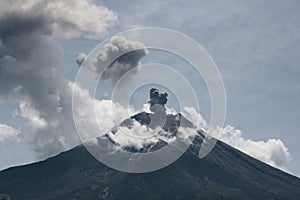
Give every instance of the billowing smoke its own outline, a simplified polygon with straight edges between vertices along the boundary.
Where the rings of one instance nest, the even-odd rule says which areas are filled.
[[[141,58],[147,55],[147,51],[145,47],[142,43],[136,41],[132,41],[128,40],[122,36],[113,36],[110,41],[110,42],[105,45],[105,49],[97,55],[96,59],[89,68],[95,72],[95,73],[102,74],[102,80],[111,80],[114,82],[118,80],[124,74],[129,71],[133,74],[137,73],[139,64]],[[77,64],[81,65],[86,58],[85,54],[80,53],[76,59]]]
[[[80,53],[80,55],[79,53],[75,60],[78,65],[80,66],[84,61],[87,57],[84,53]]]
[[[63,51],[61,46],[56,42],[55,38],[92,37],[96,38],[106,33],[108,27],[112,25],[117,19],[113,12],[105,8],[93,4],[87,0],[73,0],[69,1],[59,0],[48,1],[30,0],[5,0],[1,2],[0,13],[0,98],[3,100],[12,101],[19,104],[20,111],[20,115],[30,121],[33,127],[33,133],[30,135],[32,147],[40,158],[42,158],[52,155],[77,144],[78,140],[72,116],[71,104],[72,88],[67,80],[60,76],[58,72],[60,66],[62,62]]]

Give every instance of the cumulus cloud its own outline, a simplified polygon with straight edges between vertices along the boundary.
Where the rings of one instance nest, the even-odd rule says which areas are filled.
[[[88,0],[72,0],[68,1],[58,0],[49,1],[27,0],[5,0],[1,2],[0,13],[0,97],[2,101],[11,101],[19,105],[20,115],[28,120],[34,129],[30,142],[38,157],[43,158],[58,153],[79,143],[75,127],[72,116],[72,88],[67,80],[59,75],[59,67],[62,63],[63,51],[61,45],[57,42],[57,38],[92,37],[97,38],[105,34],[107,30],[117,19],[116,15],[108,9],[94,4]]]
[[[70,1],[58,0],[45,1],[35,0],[5,0],[1,2],[0,14],[0,32],[1,36],[6,35],[12,36],[15,35],[20,35],[25,32],[28,33],[36,32],[47,35],[52,34],[65,38],[84,37],[98,38],[102,36],[107,32],[107,28],[114,24],[118,17],[110,10],[104,7],[95,5],[88,0],[68,0]]]
[[[199,128],[207,128],[207,123],[206,121],[202,116],[195,108],[191,107],[184,107],[182,113],[182,114],[196,126]]]
[[[0,142],[6,141],[12,139],[17,139],[19,137],[20,131],[6,124],[0,124]]]
[[[73,109],[74,117],[76,117],[76,124],[79,130],[86,130],[80,133],[80,139],[84,142],[89,140],[93,138],[101,136],[105,134],[113,128],[120,124],[123,120],[134,114],[136,112],[131,108],[126,108],[121,105],[110,100],[98,100],[91,97],[87,89],[82,89],[79,85],[70,82],[68,85],[74,89],[74,97],[76,104]]]
[[[124,119],[134,112],[111,101],[105,100],[101,101],[93,99],[86,90],[60,76],[58,71],[62,61],[63,51],[61,46],[56,40],[56,36],[65,38],[80,37],[98,37],[105,33],[107,29],[116,18],[112,12],[102,7],[93,5],[90,1],[72,0],[67,2],[62,0],[46,1],[21,1],[15,0],[14,2],[4,1],[0,9],[0,96],[1,100],[13,101],[19,105],[19,115],[28,120],[33,128],[29,142],[39,158],[45,158],[77,145],[80,141],[76,133],[76,127],[73,120],[73,111],[77,113],[80,118],[76,121],[87,123],[89,128],[85,133],[94,133],[94,135],[84,135],[82,139],[88,139],[105,133]],[[115,36],[106,45],[104,51],[99,53],[94,63],[95,72],[99,73],[103,65],[109,64],[103,75],[104,80],[115,80],[130,70],[137,71],[140,59],[148,53],[143,44],[125,39],[124,37]],[[72,92],[75,87],[77,97],[82,103],[72,111]],[[18,132],[6,127],[6,137]],[[77,59],[77,63],[82,63],[86,56],[82,53]],[[95,112],[91,113],[87,107],[95,107]],[[112,113],[110,107],[115,107]],[[100,129],[98,124],[99,120],[101,124]],[[94,17],[99,15],[100,19]],[[108,63],[111,59],[113,63]],[[97,118],[94,118],[95,113]]]
[[[269,139],[266,141],[255,141],[248,139],[244,138],[241,131],[233,127],[234,126],[226,125],[219,137],[220,140],[234,147],[251,156],[255,158],[271,165],[275,167],[280,168],[285,170],[285,165],[290,161],[292,157],[288,150],[288,149],[280,139]]]
[[[280,139],[269,139],[266,141],[256,141],[249,139],[244,138],[241,130],[237,129],[230,125],[226,125],[223,129],[219,128],[212,130],[207,134],[218,139],[243,152],[261,161],[269,164],[275,167],[285,170],[285,166],[292,158],[291,154],[289,153],[288,149]],[[187,107],[183,108],[183,112],[184,116],[188,118],[192,122],[199,127],[203,128],[204,130],[207,129],[207,122],[203,118],[200,113],[199,113],[193,108]]]
[[[21,112],[21,116],[28,119],[32,124],[35,127],[39,128],[43,128],[47,127],[47,123],[44,119],[40,117],[40,113],[31,105],[30,104],[23,101],[22,101],[19,106]]]
[[[99,52],[95,60],[87,65],[91,70],[98,74],[102,74],[102,80],[111,80],[115,81],[119,79],[124,74],[129,71],[133,74],[137,73],[139,64],[141,58],[147,55],[147,51],[145,47],[142,43],[135,41],[131,41],[122,36],[113,36],[110,41],[110,42],[105,45],[105,49],[103,51]],[[82,53],[80,53],[76,59],[77,64],[80,66],[87,56]]]

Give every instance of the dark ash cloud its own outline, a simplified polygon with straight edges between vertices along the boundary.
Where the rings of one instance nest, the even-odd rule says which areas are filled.
[[[141,58],[147,55],[147,51],[145,47],[142,43],[135,41],[131,41],[122,36],[113,36],[110,41],[110,42],[105,45],[105,49],[101,52],[99,52],[95,60],[89,68],[98,74],[102,74],[102,80],[109,80],[116,81],[127,72],[131,72],[133,74],[137,73],[138,71]],[[79,54],[76,60],[77,64],[81,65],[86,58],[85,54]]]

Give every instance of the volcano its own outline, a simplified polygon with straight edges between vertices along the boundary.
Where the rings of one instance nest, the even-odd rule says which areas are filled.
[[[300,198],[300,179],[287,173],[261,162],[218,140],[211,152],[201,160],[198,156],[205,134],[202,130],[198,130],[196,136],[187,150],[182,156],[170,165],[159,170],[147,173],[127,173],[118,171],[103,164],[93,157],[82,144],[72,149],[40,162],[22,166],[13,167],[0,172],[0,199],[27,200],[57,200],[80,199],[84,200],[107,199],[224,199],[289,199],[294,200]],[[156,89],[151,89],[149,102],[152,113],[141,112],[122,122],[121,126],[130,128],[135,121],[150,128],[158,125],[162,125],[163,131],[170,133],[170,137],[176,135],[179,126],[194,127],[192,123],[180,114],[166,114],[164,105],[167,101],[167,94],[160,92]],[[131,153],[155,151],[167,144],[163,141],[158,141],[151,145],[145,145],[140,149],[129,146],[123,148]],[[113,144],[118,145],[110,136],[106,135]],[[117,133],[113,129],[112,134]]]

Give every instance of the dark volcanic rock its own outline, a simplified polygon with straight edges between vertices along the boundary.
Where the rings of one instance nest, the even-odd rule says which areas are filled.
[[[82,145],[73,149],[41,162],[19,167],[15,167],[5,170],[0,173],[0,193],[9,195],[13,200],[46,199],[51,200],[82,199],[86,200],[103,199],[279,199],[292,200],[299,199],[300,193],[300,179],[261,162],[219,141],[209,155],[203,159],[199,159],[197,155],[201,144],[201,138],[195,138],[194,143],[182,157],[168,167],[154,172],[143,174],[132,174],[119,172],[108,167],[95,160]]]
[[[0,196],[8,195],[14,200],[59,200],[80,199],[84,200],[107,199],[128,199],[132,200],[149,199],[259,199],[297,200],[300,196],[300,179],[270,166],[243,153],[222,142],[218,141],[212,151],[205,158],[201,159],[197,156],[205,134],[200,129],[191,146],[179,159],[167,167],[154,172],[142,174],[134,174],[119,172],[104,165],[91,156],[82,145],[41,162],[23,166],[11,168],[0,172]],[[159,112],[149,113],[143,112],[123,121],[122,126],[131,127],[134,120],[146,126],[151,126],[151,120],[156,119],[153,115],[164,113],[164,106],[167,100],[167,94],[152,88],[149,103],[153,106],[157,105],[161,106]],[[178,126],[193,127],[195,126],[180,114],[173,115],[165,115],[165,121],[162,127],[165,131],[176,134]],[[167,144],[160,143],[151,147],[153,151]],[[145,151],[150,150],[145,147]]]

